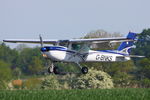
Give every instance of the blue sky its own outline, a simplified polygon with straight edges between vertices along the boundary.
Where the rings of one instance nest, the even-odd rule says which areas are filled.
[[[0,0],[0,41],[7,38],[24,39],[28,38],[30,39],[34,38],[38,38],[39,34],[43,34],[43,38],[50,39],[61,39],[76,38],[84,36],[87,33],[93,30],[101,29],[105,30],[109,32],[119,32],[123,34],[127,34],[129,31],[140,32],[144,29],[146,28],[150,28],[150,20],[149,22],[150,16],[150,8],[149,3],[150,5],[150,0]]]

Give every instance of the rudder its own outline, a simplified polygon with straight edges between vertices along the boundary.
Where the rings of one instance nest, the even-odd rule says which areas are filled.
[[[122,42],[120,46],[119,46],[117,50],[120,52],[127,54],[130,54],[131,50],[129,49],[133,48],[134,42],[135,41],[129,41],[127,42]],[[130,39],[135,40],[137,35],[136,33],[130,32],[129,32],[127,36],[127,39]]]

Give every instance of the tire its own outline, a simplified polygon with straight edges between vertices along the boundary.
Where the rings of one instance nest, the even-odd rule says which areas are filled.
[[[59,74],[59,68],[58,67],[54,67],[53,71],[55,75],[56,74]]]
[[[82,69],[81,70],[83,74],[87,74],[88,72],[88,68],[86,67],[82,67]]]

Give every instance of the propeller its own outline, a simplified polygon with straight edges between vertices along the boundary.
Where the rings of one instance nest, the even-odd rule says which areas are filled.
[[[45,47],[43,45],[43,40],[41,35],[39,35],[41,46],[41,48]]]
[[[40,35],[39,35],[41,47],[41,51],[44,52],[42,51],[46,51],[46,48],[44,48],[42,36]]]
[[[43,40],[41,35],[39,35],[41,47],[41,52],[44,52],[47,51],[43,44]],[[43,53],[42,53],[43,57],[47,58],[47,55]]]

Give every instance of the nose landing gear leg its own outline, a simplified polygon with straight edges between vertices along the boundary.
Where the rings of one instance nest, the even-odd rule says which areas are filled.
[[[50,67],[48,67],[48,73],[60,74],[59,73],[59,68],[54,65],[54,63],[51,63]]]
[[[48,66],[48,73],[53,73],[54,65],[52,62],[49,68]]]

